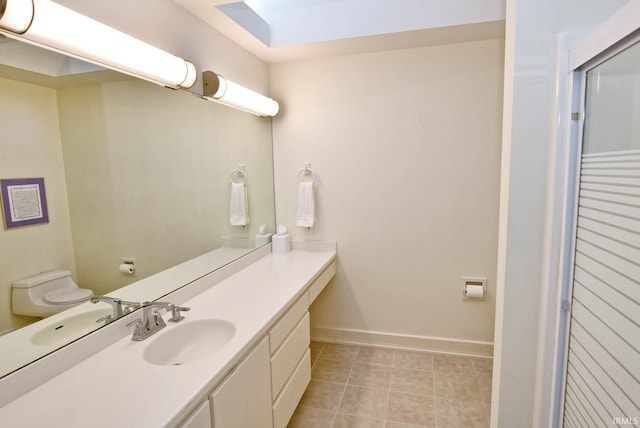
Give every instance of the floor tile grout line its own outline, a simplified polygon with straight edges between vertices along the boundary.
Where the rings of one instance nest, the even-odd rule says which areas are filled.
[[[340,407],[342,400],[346,391],[346,389],[347,385],[345,383],[341,396],[339,401],[338,399],[338,404],[333,416],[333,419],[331,423],[331,427],[335,426],[335,425]]]
[[[349,385],[348,381],[351,375],[351,373],[355,364],[355,360],[353,361],[351,365],[348,376],[347,376],[345,385],[336,410],[334,416],[331,426],[335,426],[340,407],[341,407],[342,401],[346,392],[346,390]],[[360,347],[358,347],[358,352],[356,353],[356,357],[357,359],[357,355],[360,351]]]
[[[438,415],[437,417],[438,411],[438,400],[436,384],[436,363],[434,358],[433,365],[433,391],[434,419],[434,428],[438,428]]]
[[[391,386],[391,379],[390,379],[389,386],[387,392],[386,402],[384,415],[383,422],[384,427],[388,426],[387,425],[388,417],[387,419],[389,409],[389,405],[391,390],[390,392]],[[394,349],[391,364],[392,362],[391,368],[392,372],[395,365],[396,352]],[[391,373],[390,377],[393,375]]]
[[[385,408],[385,410],[383,418],[383,424],[386,428],[387,422],[387,417],[389,409],[390,393],[391,393],[390,390],[387,390]],[[394,350],[394,354],[395,356],[395,352]]]
[[[310,369],[314,369],[313,368],[316,364],[325,346],[325,344],[322,344],[322,346],[318,354],[313,362],[313,364],[311,364]],[[310,347],[309,348],[310,350]]]
[[[477,369],[475,364],[472,360],[472,365],[474,370],[476,382],[476,385],[478,389],[480,401],[483,412],[483,420],[485,424],[485,426],[489,426],[489,422],[487,419],[486,413],[486,409],[484,403],[482,391],[480,387],[480,382]]]
[[[387,391],[387,395],[385,412],[383,422],[385,428],[386,428],[388,422],[400,423],[396,421],[389,420],[387,416],[388,416],[390,397],[391,393],[411,395],[425,397],[429,396],[418,394],[410,393],[394,391],[391,390],[391,382]],[[396,367],[395,365],[396,349],[393,352],[392,364],[392,368],[405,369],[401,367]],[[428,372],[428,370],[406,369],[407,370],[411,370]],[[414,426],[418,427],[420,425],[409,424],[410,426]],[[435,403],[434,404],[434,419],[435,417]],[[433,400],[435,401],[435,395]],[[432,428],[436,428],[435,426]]]

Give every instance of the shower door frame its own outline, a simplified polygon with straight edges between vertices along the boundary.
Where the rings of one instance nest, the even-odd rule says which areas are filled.
[[[547,334],[552,341],[551,352],[545,351],[544,346],[539,359],[539,373],[548,373],[547,368],[552,372],[550,378],[539,380],[537,406],[538,426],[560,427],[563,420],[568,353],[574,261],[578,195],[584,119],[585,83],[587,71],[640,40],[640,0],[632,0],[616,14],[605,22],[573,48],[564,50],[559,56],[565,59],[558,61],[568,68],[558,70],[558,86],[565,86],[566,102],[563,106],[558,95],[559,129],[564,128],[564,135],[559,135],[557,141],[563,146],[558,149],[558,161],[554,170],[555,185],[561,184],[560,196],[550,203],[548,219],[552,223],[560,221],[557,232],[549,231],[548,268],[550,281],[546,308],[542,308],[543,323],[547,322]],[[540,339],[545,342],[544,327]]]

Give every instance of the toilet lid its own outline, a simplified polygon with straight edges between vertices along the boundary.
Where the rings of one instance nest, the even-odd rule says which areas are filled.
[[[92,290],[86,289],[79,288],[75,289],[65,289],[55,290],[48,293],[44,296],[44,301],[50,304],[70,304],[79,303],[85,301],[90,298],[93,294]]]

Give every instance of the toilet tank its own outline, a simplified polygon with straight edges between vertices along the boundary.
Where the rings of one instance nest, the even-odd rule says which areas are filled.
[[[12,287],[17,288],[30,288],[41,285],[45,285],[46,286],[41,288],[48,288],[51,286],[56,286],[62,283],[66,283],[70,281],[71,272],[64,270],[55,270],[53,271],[45,272],[22,279],[16,281],[12,283]]]

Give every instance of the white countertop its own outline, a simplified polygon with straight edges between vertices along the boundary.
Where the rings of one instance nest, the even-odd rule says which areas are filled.
[[[285,254],[270,254],[257,261],[182,304],[192,309],[184,314],[186,319],[179,324],[167,323],[167,327],[145,341],[132,342],[129,335],[0,409],[0,425],[7,427],[158,427],[175,425],[202,399],[265,333],[307,287],[317,275],[335,259],[336,251],[293,251]],[[221,349],[212,355],[192,363],[176,366],[158,366],[145,362],[142,356],[144,349],[157,337],[181,324],[201,318],[216,318],[232,322],[236,329],[234,337]]]
[[[40,331],[58,323],[63,319],[88,312],[94,313],[93,319],[87,321],[85,325],[74,334],[72,340],[98,329],[100,325],[92,322],[103,316],[112,313],[110,305],[106,303],[94,304],[87,302],[33,323],[18,330],[0,336],[0,347],[2,354],[0,361],[0,375],[4,375],[18,369],[28,363],[42,357],[68,343],[71,339],[67,340],[63,337],[60,343],[53,342],[48,345],[32,343],[32,338]],[[245,248],[233,247],[221,247],[166,270],[135,282],[106,295],[120,298],[128,301],[141,302],[156,299],[175,290],[177,285],[187,284],[210,273],[213,269],[228,264],[244,255],[249,251]]]

